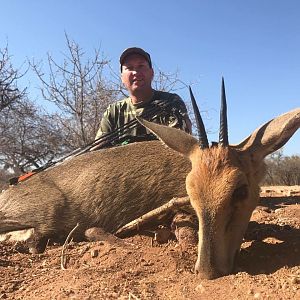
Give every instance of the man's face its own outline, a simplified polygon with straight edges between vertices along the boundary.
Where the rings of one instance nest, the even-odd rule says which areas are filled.
[[[151,84],[153,77],[153,69],[149,65],[148,61],[142,56],[138,54],[132,54],[128,56],[124,60],[122,67],[121,79],[126,88],[131,94],[137,91],[141,91],[151,89]]]

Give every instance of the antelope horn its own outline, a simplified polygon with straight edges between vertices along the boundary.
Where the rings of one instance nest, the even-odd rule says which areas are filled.
[[[227,146],[229,145],[228,136],[228,132],[227,115],[227,111],[226,96],[225,91],[224,78],[222,77],[221,97],[221,102],[220,121],[220,126],[219,139],[219,143],[223,146]]]
[[[189,85],[189,90],[192,104],[195,116],[198,132],[199,145],[201,149],[204,149],[209,148],[209,145],[203,121],[200,114],[198,107],[190,86]]]

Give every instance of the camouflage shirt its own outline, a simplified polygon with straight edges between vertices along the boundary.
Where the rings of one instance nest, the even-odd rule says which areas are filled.
[[[135,121],[135,116],[140,116],[147,120],[173,127],[181,129],[188,133],[191,133],[191,122],[188,116],[186,107],[182,99],[176,94],[159,91],[154,91],[154,95],[150,101],[146,103],[137,104],[133,104],[130,98],[126,98],[110,105],[105,112],[101,121],[100,127],[95,138],[97,139],[103,135],[114,131],[119,128],[117,136],[119,138],[126,136],[149,136],[149,140],[153,135],[146,128]],[[124,130],[119,130],[126,124],[130,124],[125,126]]]

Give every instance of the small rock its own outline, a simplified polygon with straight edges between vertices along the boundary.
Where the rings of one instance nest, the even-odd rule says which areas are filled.
[[[251,288],[248,292],[248,295],[250,295],[254,294],[254,290],[252,289]]]
[[[287,282],[284,282],[282,286],[283,289],[287,289],[288,287],[288,286]]]
[[[262,207],[259,207],[260,211],[267,212],[267,213],[271,213],[271,212],[270,208],[264,206],[260,206]]]
[[[85,237],[88,241],[93,242],[94,242],[98,241],[103,243],[103,241],[105,241],[112,244],[113,243],[123,243],[123,241],[112,234],[105,231],[101,228],[97,227],[93,227],[88,229],[85,231]]]
[[[254,296],[255,299],[259,299],[261,296],[261,294],[259,293],[255,293]]]
[[[161,226],[156,230],[154,240],[160,244],[165,243],[169,242],[168,241],[171,237],[171,230],[166,227],[162,226]]]
[[[47,260],[43,260],[42,265],[43,267],[47,266],[48,263]]]
[[[185,227],[179,227],[175,229],[175,235],[178,241],[178,242],[181,246],[196,245],[197,245],[197,232],[195,229],[188,226],[183,226]]]
[[[97,249],[92,249],[91,252],[91,257],[94,258],[98,256],[99,254],[99,250]]]
[[[299,284],[300,282],[300,278],[299,278],[295,276],[295,277],[292,278],[291,281],[292,284]]]
[[[150,261],[145,261],[141,264],[144,266],[150,266],[154,265],[154,263]]]
[[[202,284],[198,284],[200,285],[196,286],[195,291],[201,293],[203,293],[205,290],[204,286]]]
[[[112,299],[117,299],[119,295],[118,293],[114,292],[113,291],[110,295],[110,297],[114,298]]]

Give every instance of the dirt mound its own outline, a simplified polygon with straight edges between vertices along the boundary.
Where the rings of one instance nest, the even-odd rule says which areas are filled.
[[[122,240],[105,240],[100,242],[78,243],[72,243],[66,251],[67,257],[67,270],[61,270],[61,255],[62,247],[58,245],[49,246],[44,254],[36,255],[23,254],[22,244],[13,246],[4,243],[0,243],[0,299],[185,299],[300,299],[300,197],[266,197],[271,192],[266,192],[259,205],[253,214],[242,248],[240,257],[234,274],[213,280],[201,280],[193,271],[197,253],[196,247],[182,248],[174,241],[161,245],[154,244],[149,236],[138,236]]]

